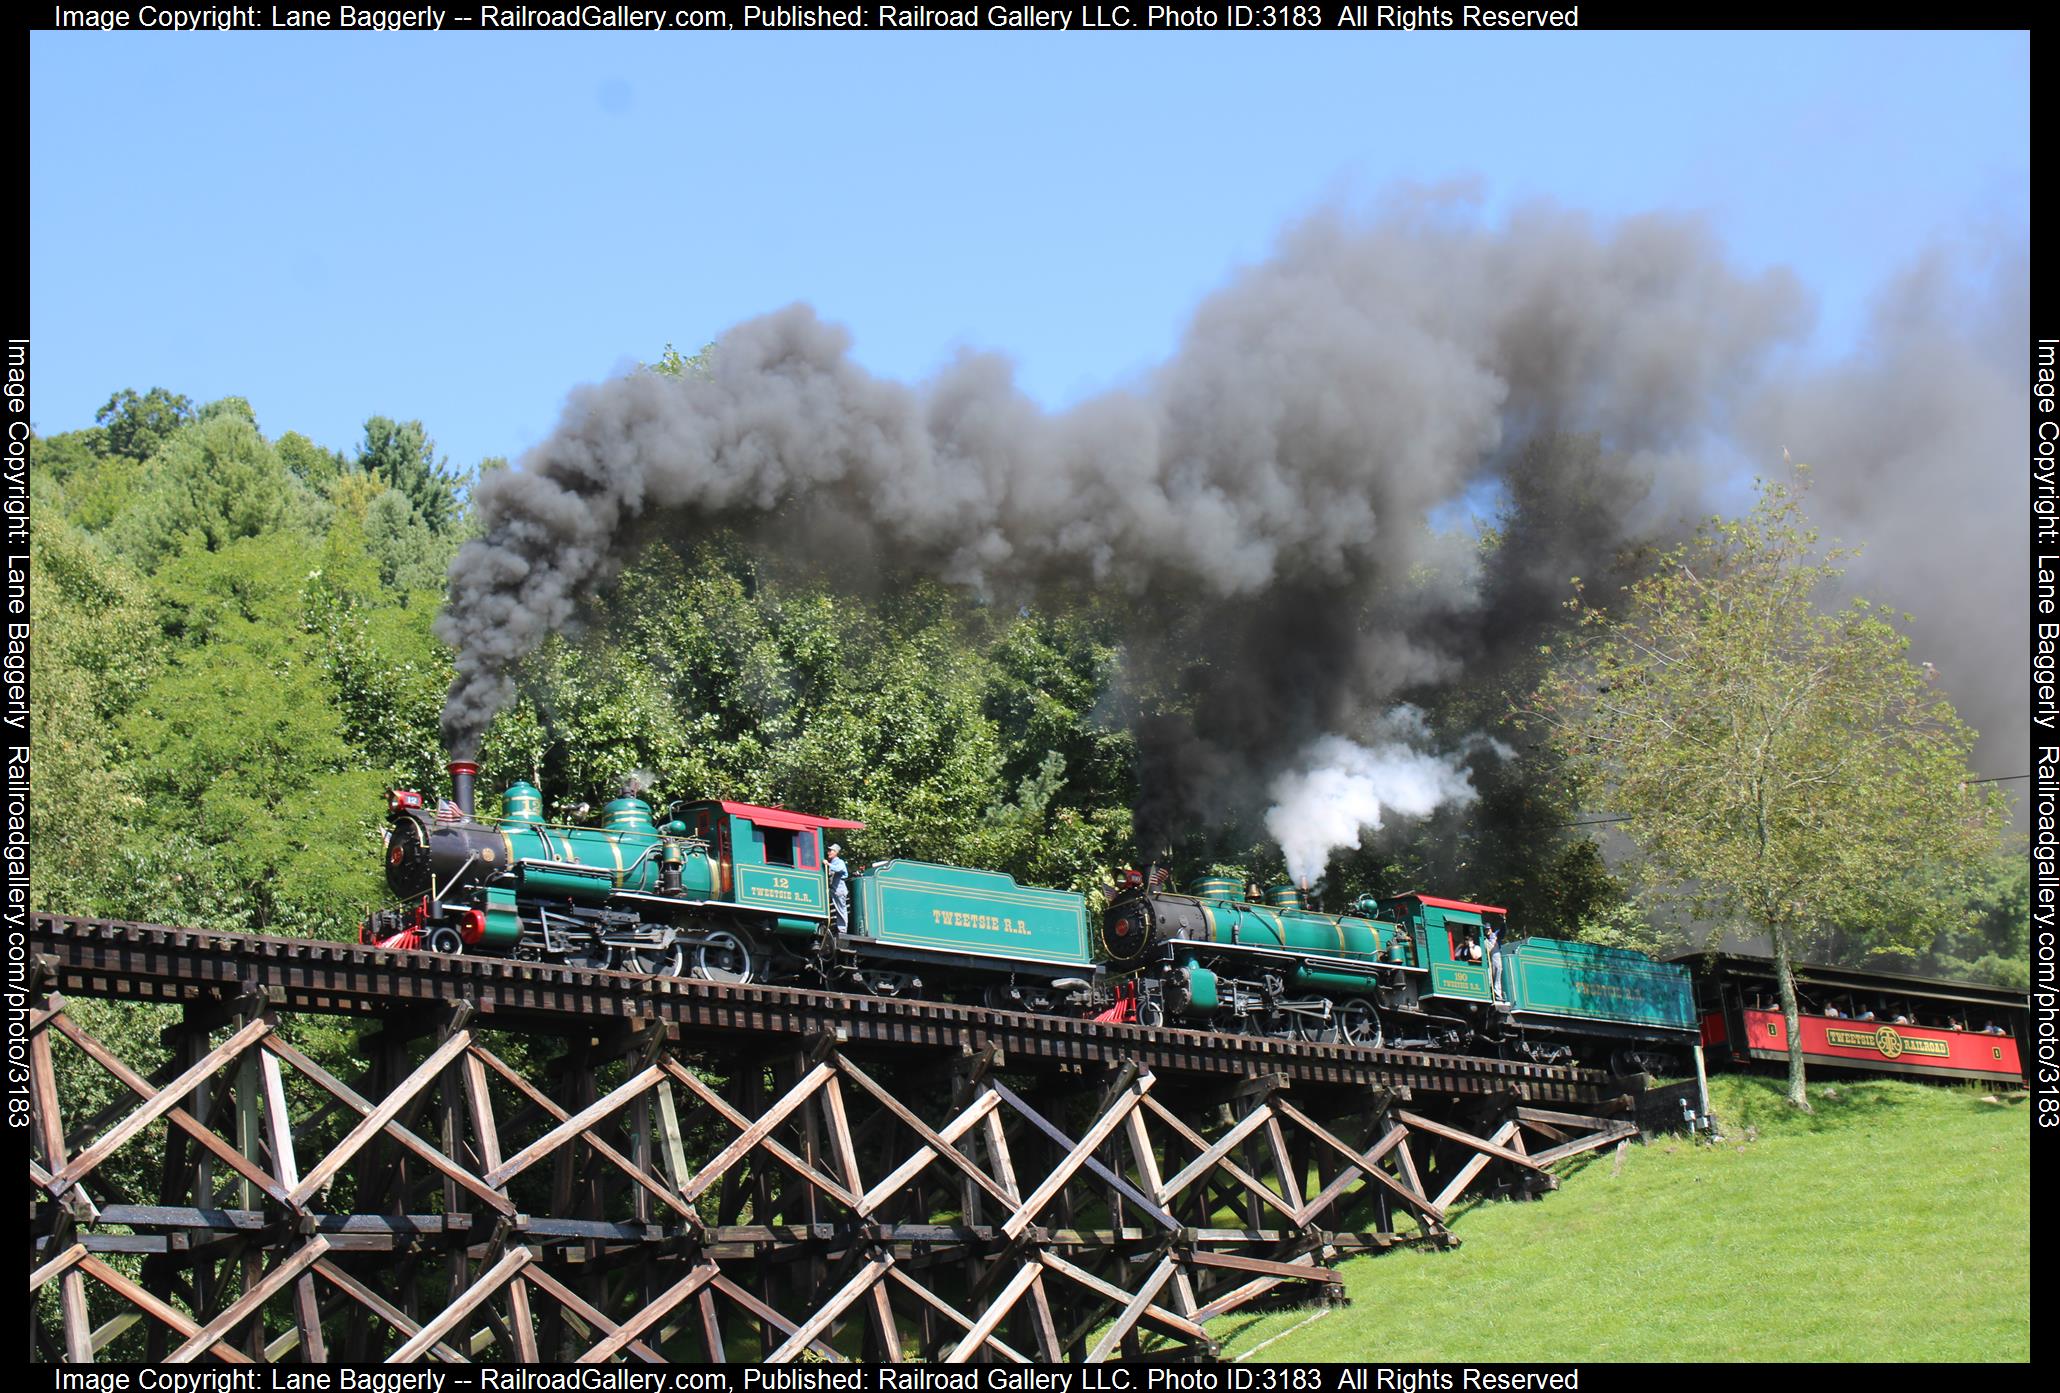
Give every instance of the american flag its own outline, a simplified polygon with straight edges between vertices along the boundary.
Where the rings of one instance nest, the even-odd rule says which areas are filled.
[[[447,799],[441,799],[438,804],[435,820],[439,823],[454,823],[464,821],[465,817],[462,809],[454,801]]]
[[[1148,889],[1153,892],[1157,892],[1164,887],[1169,877],[1168,868],[1156,865],[1151,869],[1148,881]]]

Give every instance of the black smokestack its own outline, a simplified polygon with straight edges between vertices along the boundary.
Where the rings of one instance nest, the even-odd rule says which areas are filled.
[[[478,765],[470,760],[453,760],[447,766],[452,779],[453,799],[467,819],[473,818],[475,805],[475,787]]]

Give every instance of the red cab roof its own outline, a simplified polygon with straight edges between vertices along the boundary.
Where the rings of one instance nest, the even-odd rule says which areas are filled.
[[[1470,912],[1505,915],[1509,912],[1506,908],[1449,899],[1412,892],[1392,897],[1399,899],[1412,899],[1426,905]]]
[[[810,830],[830,828],[859,830],[866,825],[860,822],[821,817],[781,809],[721,800],[717,805],[730,814],[747,818],[757,825],[790,830]]]

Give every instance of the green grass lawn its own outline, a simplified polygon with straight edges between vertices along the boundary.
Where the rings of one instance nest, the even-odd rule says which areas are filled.
[[[1811,1084],[1814,1117],[1787,1110],[1778,1080],[1732,1076],[1711,1081],[1725,1141],[1717,1147],[1668,1136],[1627,1148],[1620,1172],[1609,1149],[1561,1168],[1562,1188],[1540,1201],[1461,1204],[1452,1217],[1459,1248],[1355,1258],[1341,1267],[1352,1302],[1265,1347],[1257,1360],[1437,1361],[2026,1360],[2029,1356],[2029,1115],[2023,1094],[1889,1082]],[[1231,1359],[1309,1318],[1308,1310],[1212,1322]]]

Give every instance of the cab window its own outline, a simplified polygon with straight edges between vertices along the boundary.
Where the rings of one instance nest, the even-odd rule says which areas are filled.
[[[817,849],[819,835],[815,830],[796,832],[794,839],[795,859],[794,863],[797,868],[805,870],[816,870],[819,865]]]
[[[764,863],[770,865],[795,866],[797,833],[789,829],[767,828],[756,828],[756,835],[761,844]]]

